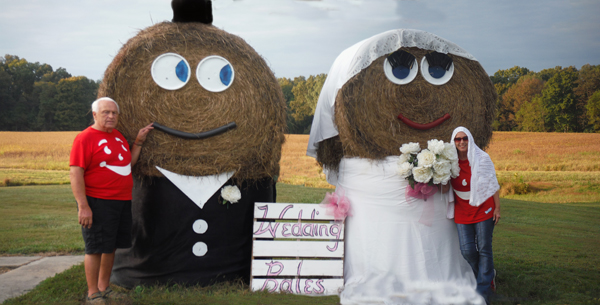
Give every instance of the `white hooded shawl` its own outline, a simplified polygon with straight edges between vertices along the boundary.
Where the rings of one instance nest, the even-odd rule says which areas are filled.
[[[487,153],[482,150],[475,144],[473,136],[467,128],[460,126],[453,131],[450,141],[455,147],[454,138],[458,132],[464,132],[469,139],[467,157],[471,168],[470,191],[470,197],[469,204],[472,206],[479,206],[498,191],[500,187],[498,183],[493,162]]]

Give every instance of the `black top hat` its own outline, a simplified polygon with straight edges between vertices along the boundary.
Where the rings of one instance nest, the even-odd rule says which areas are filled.
[[[198,22],[208,24],[212,24],[213,19],[212,14],[212,8],[210,0],[172,0],[171,6],[174,14],[172,22]]]

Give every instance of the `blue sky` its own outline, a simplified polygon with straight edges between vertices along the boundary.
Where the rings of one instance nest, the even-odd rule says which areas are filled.
[[[277,77],[308,76],[327,72],[339,53],[356,42],[390,29],[407,28],[424,30],[456,43],[476,57],[489,74],[516,66],[524,67],[536,71],[557,66],[574,66],[578,68],[587,63],[594,65],[600,64],[600,0],[509,0],[495,1],[473,0],[310,0],[213,0],[214,25],[243,38],[265,58]],[[30,61],[50,64],[55,69],[62,67],[75,76],[82,75],[95,80],[101,79],[106,68],[123,44],[141,29],[173,18],[169,0],[0,0],[0,54],[13,54]]]

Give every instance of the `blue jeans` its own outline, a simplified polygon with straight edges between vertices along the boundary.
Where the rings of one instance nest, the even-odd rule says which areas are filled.
[[[456,224],[458,232],[461,251],[462,255],[472,268],[477,281],[477,286],[476,291],[484,297],[485,301],[489,304],[489,300],[491,292],[491,284],[494,274],[494,269],[492,247],[492,238],[494,226],[494,222],[493,217],[484,221],[472,224]]]

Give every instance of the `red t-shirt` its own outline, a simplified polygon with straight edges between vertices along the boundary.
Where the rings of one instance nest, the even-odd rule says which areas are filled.
[[[70,166],[77,166],[84,169],[84,176],[86,195],[91,197],[109,200],[132,200],[132,193],[133,181],[131,171],[131,155],[129,146],[122,134],[115,129],[110,133],[97,130],[91,127],[89,127],[76,136],[71,150],[70,159]]]
[[[495,207],[493,196],[487,199],[484,203],[477,207],[471,206],[469,203],[469,198],[471,174],[471,168],[468,160],[459,160],[460,172],[458,177],[451,179],[451,184],[454,190],[455,208],[455,216],[454,214],[455,223],[462,224],[470,224],[480,222],[492,218]]]

